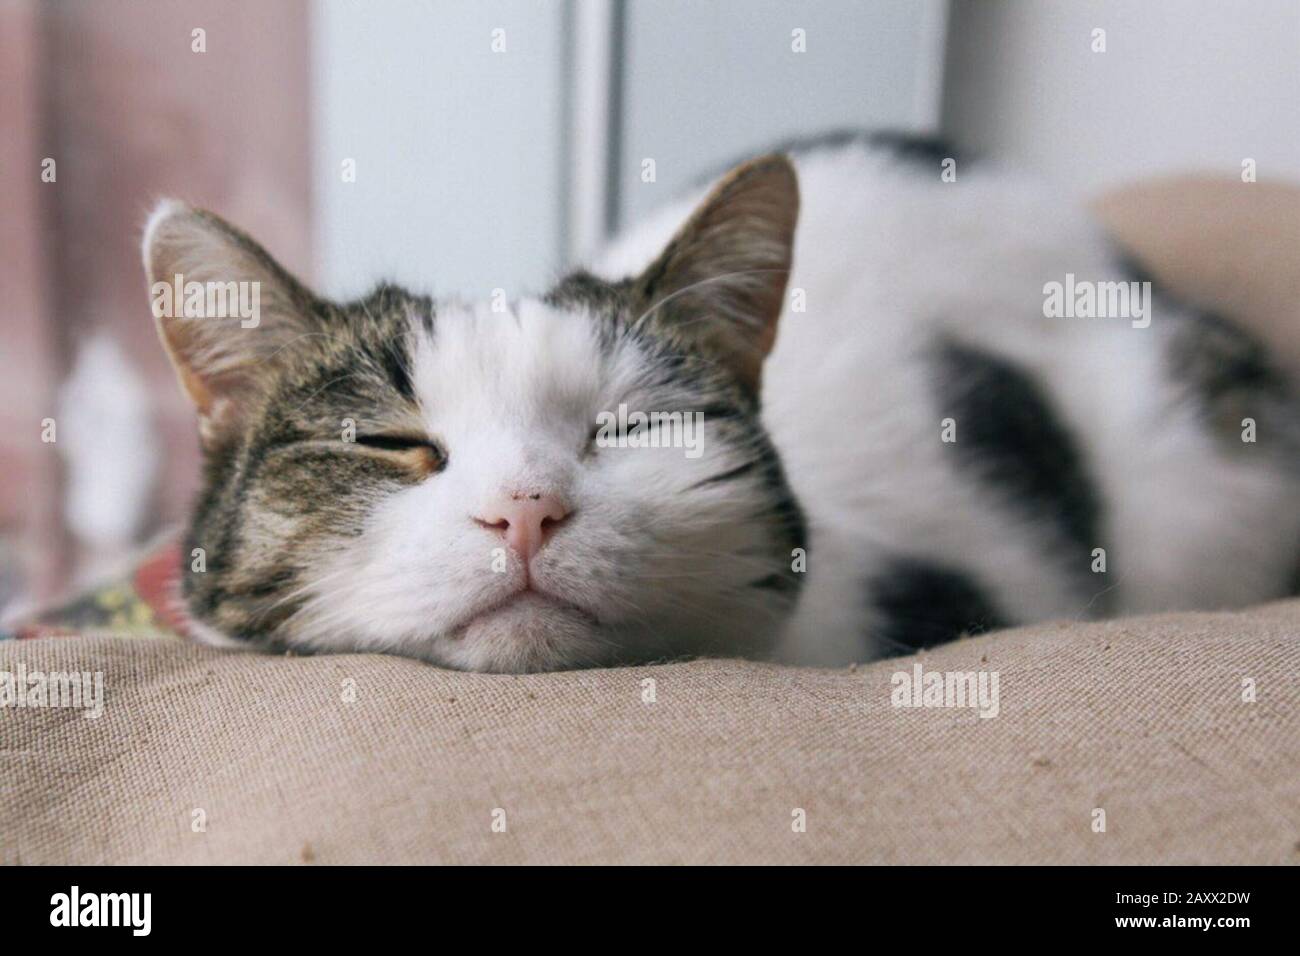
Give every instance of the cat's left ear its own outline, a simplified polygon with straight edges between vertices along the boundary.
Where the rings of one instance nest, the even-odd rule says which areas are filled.
[[[795,228],[800,207],[796,173],[787,156],[773,154],[740,165],[721,180],[652,265],[633,282],[644,308],[660,332],[706,353],[730,368],[746,388],[758,394],[762,363],[773,346],[791,264]]]

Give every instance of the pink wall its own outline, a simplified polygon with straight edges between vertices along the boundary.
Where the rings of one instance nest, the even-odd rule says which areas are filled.
[[[40,419],[53,413],[53,396],[80,342],[94,329],[109,329],[149,384],[165,463],[149,532],[180,517],[193,490],[197,464],[192,418],[155,337],[138,253],[140,228],[153,201],[162,196],[180,197],[230,217],[264,240],[286,264],[305,274],[310,264],[309,24],[306,0],[215,0],[176,4],[164,1],[46,4],[19,0],[0,7],[0,129],[0,211],[3,215],[0,365],[0,533],[9,545],[21,540],[34,585],[47,596],[65,581],[75,561],[60,520],[60,465],[54,447],[40,442]],[[57,159],[57,183],[40,182],[40,163],[45,156]],[[206,30],[206,53],[192,52],[192,30]]]

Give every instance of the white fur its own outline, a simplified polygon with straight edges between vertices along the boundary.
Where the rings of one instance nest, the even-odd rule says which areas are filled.
[[[1300,534],[1300,489],[1278,469],[1224,453],[1196,419],[1191,402],[1162,370],[1163,345],[1177,320],[1173,306],[1157,300],[1150,328],[1135,328],[1125,319],[1049,319],[1043,315],[1043,286],[1070,273],[1099,280],[1123,278],[1095,226],[1049,191],[1011,183],[997,174],[963,170],[953,184],[880,153],[853,147],[809,154],[797,160],[802,202],[790,288],[806,294],[806,312],[785,311],[764,375],[765,420],[810,523],[809,578],[786,642],[787,657],[835,665],[876,653],[863,583],[886,552],[919,554],[968,569],[1013,619],[1078,618],[1093,610],[1048,569],[1052,538],[994,502],[945,460],[930,371],[917,353],[941,331],[1013,359],[1039,374],[1087,455],[1106,502],[1108,574],[1097,576],[1097,592],[1109,589],[1120,613],[1238,605],[1283,595]],[[699,198],[693,195],[622,238],[598,264],[609,277],[633,273],[653,259]],[[1091,552],[1072,556],[1086,569]]]
[[[493,312],[488,306],[440,306],[432,338],[414,321],[414,386],[429,430],[449,451],[446,470],[429,480],[386,497],[372,511],[365,534],[330,558],[295,626],[301,641],[316,648],[391,650],[466,669],[519,670],[613,661],[635,647],[642,656],[706,646],[743,648],[753,635],[772,630],[771,609],[749,595],[744,584],[761,575],[742,554],[762,541],[748,519],[747,500],[732,487],[685,492],[692,484],[744,461],[732,447],[706,437],[700,458],[688,458],[680,448],[585,448],[598,413],[624,402],[637,409],[677,409],[678,397],[658,392],[643,379],[647,364],[631,344],[607,357],[598,348],[591,319],[525,300],[513,315]],[[523,565],[498,534],[474,521],[496,496],[517,490],[543,492],[563,498],[572,512],[531,565],[532,585],[570,606],[529,597],[493,611],[523,586]],[[503,572],[492,564],[505,557]]]

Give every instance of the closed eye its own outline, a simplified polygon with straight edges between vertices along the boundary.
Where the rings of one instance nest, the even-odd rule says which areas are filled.
[[[359,435],[355,440],[357,444],[381,450],[394,451],[405,451],[428,447],[436,447],[427,438],[420,436],[396,435]]]
[[[442,471],[447,465],[447,455],[439,445],[425,436],[417,435],[386,434],[358,435],[355,440],[355,444],[378,451],[394,453],[402,456],[408,463],[414,458],[414,464],[426,475]]]

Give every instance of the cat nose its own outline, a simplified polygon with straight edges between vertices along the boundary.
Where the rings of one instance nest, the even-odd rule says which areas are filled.
[[[528,563],[546,542],[553,530],[570,515],[570,507],[556,494],[515,492],[498,498],[489,504],[474,520],[481,526],[502,532],[508,545]]]

